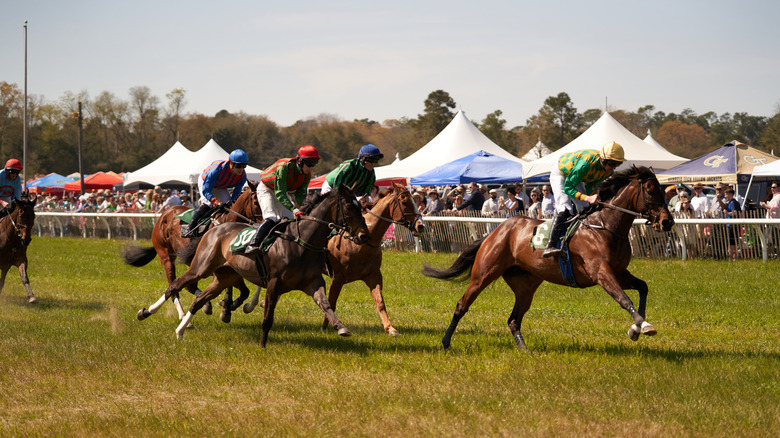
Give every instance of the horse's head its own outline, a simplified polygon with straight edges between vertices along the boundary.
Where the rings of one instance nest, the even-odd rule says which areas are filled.
[[[390,219],[394,221],[402,224],[412,231],[415,236],[419,236],[425,230],[425,226],[423,222],[422,217],[411,194],[404,185],[398,183],[394,183],[391,192],[386,198],[391,197],[394,199],[390,202],[395,203],[390,206],[391,215]]]
[[[598,196],[603,201],[611,200],[613,205],[634,211],[647,218],[654,230],[670,231],[674,224],[674,220],[665,203],[664,194],[653,170],[646,167],[631,166],[630,168],[616,173],[604,182]]]
[[[24,197],[19,200],[13,200],[9,209],[13,212],[10,214],[12,223],[14,228],[14,232],[18,234],[25,246],[30,244],[32,237],[35,215],[34,208],[37,202],[35,198],[30,199]]]
[[[362,214],[362,208],[355,196],[353,191],[348,187],[342,184],[338,186],[338,189],[332,190],[327,194],[321,204],[328,206],[328,212],[326,215],[332,223],[346,231],[355,242],[359,244],[365,244],[370,238],[368,229]]]
[[[235,210],[249,219],[254,222],[260,222],[262,219],[262,211],[258,199],[256,191],[258,186],[258,182],[247,179],[247,185],[249,186],[249,190],[244,191],[239,197],[234,205]]]

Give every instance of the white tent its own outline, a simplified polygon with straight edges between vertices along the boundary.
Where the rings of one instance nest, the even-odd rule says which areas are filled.
[[[170,149],[156,160],[142,168],[124,175],[124,186],[136,183],[145,183],[156,185],[168,182],[173,182],[193,185],[197,185],[198,178],[206,167],[215,160],[228,160],[229,154],[221,147],[212,139],[197,152],[191,152],[177,141]],[[261,170],[248,165],[246,169],[248,179],[259,180]]]
[[[666,170],[690,160],[670,153],[658,144],[651,144],[642,140],[624,127],[606,111],[599,120],[569,144],[548,155],[524,165],[525,178],[549,173],[562,154],[585,149],[600,149],[606,142],[615,141],[624,148],[626,161],[620,168],[633,164],[641,166],[651,166],[656,170]]]
[[[776,178],[780,179],[780,160],[777,160],[770,163],[763,165],[754,167],[752,173],[752,178],[757,179],[759,178],[764,179],[769,179]]]
[[[525,163],[494,143],[475,127],[465,115],[463,111],[459,111],[448,125],[434,138],[430,142],[408,157],[402,160],[397,160],[389,165],[375,168],[377,180],[389,178],[411,178],[433,169],[438,166],[458,158],[483,150],[488,153],[521,163]]]
[[[521,159],[528,162],[536,160],[552,153],[552,150],[551,150],[539,140],[534,147],[531,148]]]
[[[133,172],[128,172],[123,175],[125,186],[135,183],[145,183],[155,185],[159,185],[168,182],[173,182],[186,184],[190,184],[189,176],[182,173],[173,172],[173,170],[192,159],[193,153],[184,147],[178,140],[172,147],[157,159],[151,163]]]

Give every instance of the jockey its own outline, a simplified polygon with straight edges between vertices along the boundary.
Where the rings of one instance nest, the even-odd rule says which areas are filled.
[[[602,146],[601,150],[589,149],[563,154],[558,161],[558,166],[551,171],[550,178],[550,185],[554,195],[556,212],[548,244],[543,253],[543,257],[561,256],[566,255],[564,251],[558,248],[560,237],[566,232],[568,218],[575,214],[576,206],[583,207],[597,202],[597,194],[593,192],[595,185],[609,177],[620,164],[625,161],[624,151],[621,145],[612,141]]]
[[[242,149],[237,149],[231,152],[227,161],[219,160],[212,162],[202,173],[198,181],[198,186],[201,197],[199,201],[200,205],[195,211],[185,235],[190,235],[197,227],[198,221],[214,206],[234,201],[241,195],[241,190],[246,182],[246,174],[245,169],[248,164],[248,155]]]
[[[4,169],[0,170],[0,206],[5,206],[14,200],[20,200],[22,191],[21,182],[21,178],[19,175],[23,168],[21,162],[17,159],[11,158],[6,163]]]
[[[321,192],[323,194],[327,193],[333,188],[343,184],[349,187],[355,185],[354,190],[356,196],[366,196],[370,194],[376,180],[374,169],[377,162],[383,158],[383,155],[375,145],[371,144],[366,144],[360,148],[358,158],[345,161],[327,175],[322,187]]]
[[[258,199],[264,220],[259,227],[250,243],[245,250],[247,254],[255,252],[260,249],[261,244],[270,231],[283,216],[289,219],[302,217],[304,214],[298,209],[303,202],[307,192],[312,170],[320,160],[320,156],[316,148],[310,145],[304,145],[298,151],[296,157],[280,159],[261,172],[261,181],[256,190]]]

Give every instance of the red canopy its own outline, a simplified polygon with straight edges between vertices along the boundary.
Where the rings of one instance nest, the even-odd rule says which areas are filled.
[[[112,189],[114,185],[119,184],[123,182],[123,178],[113,172],[105,173],[99,171],[84,178],[84,184],[85,190]],[[76,180],[65,184],[63,188],[67,191],[80,191],[80,180]]]
[[[390,178],[376,181],[375,185],[379,187],[386,187],[390,186],[395,182],[399,183],[403,185],[407,185],[407,181],[406,178]],[[308,189],[320,189],[327,175],[323,175],[316,178],[311,179],[309,184]]]

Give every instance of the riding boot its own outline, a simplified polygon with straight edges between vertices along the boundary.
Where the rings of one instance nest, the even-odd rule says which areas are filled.
[[[206,204],[201,204],[194,212],[192,218],[188,227],[182,236],[187,237],[192,236],[195,232],[199,225],[198,223],[203,216],[212,208]]]
[[[554,219],[547,246],[543,253],[543,257],[558,257],[566,255],[565,251],[557,247],[558,246],[561,236],[564,235],[569,225],[567,220],[571,215],[568,210],[564,209],[564,211],[557,214]]]
[[[269,219],[265,219],[257,230],[252,240],[249,245],[245,248],[245,254],[250,254],[255,252],[261,249],[262,244],[265,238],[273,227],[276,225],[276,221]]]

